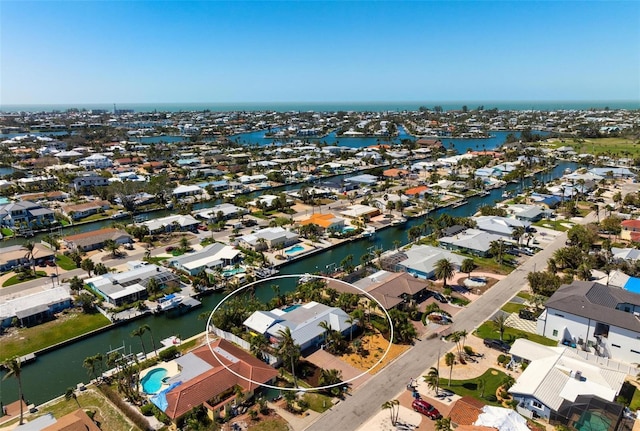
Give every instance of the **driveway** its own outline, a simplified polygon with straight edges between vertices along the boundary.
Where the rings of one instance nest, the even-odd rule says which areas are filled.
[[[323,369],[337,369],[341,371],[342,375],[342,380],[344,381],[352,379],[362,374],[363,375],[350,382],[352,391],[354,390],[372,377],[371,375],[346,363],[337,357],[322,349],[320,349],[305,358],[306,360]]]

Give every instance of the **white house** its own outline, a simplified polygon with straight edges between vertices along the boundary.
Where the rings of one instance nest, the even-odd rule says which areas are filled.
[[[196,252],[175,257],[169,260],[169,265],[173,267],[186,272],[193,276],[203,271],[208,268],[223,267],[227,265],[232,265],[240,260],[241,252],[233,247],[219,243],[213,243]]]
[[[91,156],[87,157],[80,162],[79,165],[87,169],[102,169],[110,167],[113,165],[113,162],[107,157],[101,154],[92,154]]]
[[[452,253],[452,252],[441,248],[425,245],[414,245],[404,252],[407,258],[395,264],[397,269],[404,271],[417,277],[427,279],[433,277],[435,273],[435,266],[437,262],[442,259],[448,259],[458,270],[465,257]]]
[[[630,364],[640,363],[640,294],[621,289],[587,281],[575,281],[571,284],[560,287],[545,304],[545,310],[537,320],[537,333],[566,345],[573,346],[599,356]]]
[[[257,251],[280,246],[285,247],[297,243],[299,240],[299,235],[281,227],[271,227],[262,229],[250,234],[242,236],[239,239],[240,245],[250,248]]]

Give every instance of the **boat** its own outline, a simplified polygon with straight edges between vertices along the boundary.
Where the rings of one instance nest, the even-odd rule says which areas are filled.
[[[364,238],[371,238],[375,236],[376,229],[374,228],[376,227],[367,227],[361,235]]]
[[[169,294],[158,300],[158,305],[156,310],[158,313],[167,311],[177,307],[177,306],[181,304],[184,298],[183,296],[174,294]]]
[[[452,205],[452,208],[456,208],[467,204],[469,202],[465,200],[462,200],[457,202]]]
[[[512,196],[511,192],[505,190],[502,194],[502,197],[505,198],[510,198]]]
[[[129,217],[129,212],[128,212],[120,210],[109,217],[112,219],[117,219],[126,218],[128,215]]]
[[[396,218],[391,222],[391,226],[398,226],[405,225],[407,221],[407,219],[403,217],[399,217],[401,218]]]
[[[569,168],[567,168],[564,170],[564,174],[571,174],[572,172],[573,171]]]
[[[491,193],[487,190],[483,191],[480,194],[480,196],[489,196],[490,194]]]

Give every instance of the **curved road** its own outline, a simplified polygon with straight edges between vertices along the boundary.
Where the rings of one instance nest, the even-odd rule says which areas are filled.
[[[335,406],[306,429],[310,431],[338,430],[342,431],[355,430],[379,411],[381,405],[405,389],[407,380],[423,375],[428,368],[436,362],[439,352],[446,352],[452,346],[436,338],[416,342],[415,346],[378,373],[350,396]],[[545,268],[547,260],[554,251],[564,246],[567,238],[566,233],[562,233],[557,238],[522,265],[457,314],[454,322],[451,326],[450,331],[466,330],[470,333],[477,327],[488,319],[501,307],[527,285],[527,273]],[[578,223],[583,224],[596,220],[593,212]]]

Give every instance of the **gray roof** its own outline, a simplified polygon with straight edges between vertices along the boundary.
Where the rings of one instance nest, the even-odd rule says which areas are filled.
[[[640,333],[640,320],[631,313],[616,309],[616,305],[626,303],[640,306],[640,295],[618,288],[606,286],[595,282],[581,281],[575,281],[570,285],[565,285],[560,287],[544,305],[549,308],[596,320],[603,323]]]
[[[405,252],[407,259],[397,263],[407,269],[411,269],[429,274],[435,270],[435,266],[438,261],[442,259],[447,259],[452,262],[455,266],[459,268],[465,258],[444,249],[425,245],[415,245]]]
[[[180,373],[170,378],[167,383],[170,385],[177,382],[186,382],[204,373],[213,368],[211,365],[193,353],[190,353],[176,358],[175,362],[179,365]]]
[[[443,237],[438,240],[440,243],[451,244],[458,247],[487,253],[489,251],[491,242],[495,241],[504,240],[504,236],[502,236],[475,229],[467,229],[467,230],[457,235],[450,237]]]

